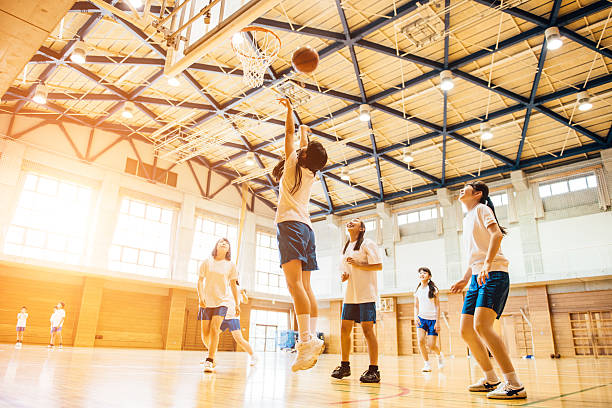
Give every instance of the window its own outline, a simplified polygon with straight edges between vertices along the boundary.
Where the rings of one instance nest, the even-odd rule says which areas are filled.
[[[170,256],[171,240],[175,211],[158,205],[130,198],[124,197],[121,203],[120,213],[118,219],[109,256],[109,269],[157,277],[169,277],[170,267]]]
[[[276,311],[269,310],[253,309],[250,318],[251,324],[249,334],[249,341],[253,347],[254,351],[258,352],[265,351],[276,351],[278,347],[278,339],[282,331],[288,330],[289,315],[288,312]]]
[[[198,278],[200,264],[210,256],[217,241],[222,238],[227,238],[230,243],[230,247],[233,261],[235,262],[237,253],[237,226],[233,224],[229,224],[209,218],[201,216],[196,216],[196,222],[195,231],[190,260],[188,268],[188,280],[196,282]]]
[[[542,185],[539,188],[540,196],[543,198],[549,197],[555,195],[563,194],[597,187],[597,180],[595,175],[583,176],[575,177],[568,180],[559,181]]]
[[[420,222],[438,218],[437,207],[436,207],[415,211],[398,215],[397,219],[398,225],[402,225],[407,224]],[[440,215],[443,216],[443,210],[444,209],[440,208]]]
[[[491,195],[490,198],[493,203],[494,206],[497,207],[508,205],[508,198],[507,193],[503,193],[501,194]]]
[[[280,269],[277,241],[276,237],[270,234],[263,232],[257,232],[256,259],[256,277],[255,290],[268,293],[281,294],[287,294],[286,282],[281,267]]]
[[[92,202],[92,188],[71,182],[28,172],[12,221],[7,231],[4,248],[6,254],[46,260],[62,263],[75,264],[81,263],[87,237],[88,225]]]
[[[375,219],[371,219],[369,220],[364,220],[362,221],[365,227],[366,231],[375,231],[376,229],[376,221]]]

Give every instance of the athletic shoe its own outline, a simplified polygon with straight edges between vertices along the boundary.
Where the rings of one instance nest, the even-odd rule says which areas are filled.
[[[296,346],[297,355],[292,365],[292,371],[304,370],[312,368],[316,364],[323,341],[317,338],[311,337],[310,341],[304,342],[298,342]]]
[[[331,375],[331,377],[338,379],[342,379],[342,378],[350,376],[351,374],[350,366],[346,366],[340,365],[334,369]]]
[[[487,378],[483,378],[476,383],[469,386],[468,389],[471,392],[490,392],[496,389],[496,387],[500,385],[500,382],[490,383],[485,379]]]
[[[422,372],[430,372],[432,371],[430,363],[427,360],[424,364],[423,369],[422,367]]]
[[[438,368],[441,369],[443,368],[445,364],[444,363],[444,358],[442,353],[440,353],[440,355],[438,357]]]
[[[367,369],[360,377],[360,382],[365,383],[379,383],[380,381],[380,373],[377,369],[376,371]]]
[[[61,345],[59,345],[59,350],[63,350],[63,346]]]
[[[204,372],[206,372],[213,373],[215,370],[215,368],[212,362],[208,361],[206,361],[204,365]]]
[[[250,356],[250,363],[249,361],[250,366],[254,366],[258,363],[259,359],[256,354],[252,354],[254,355]]]
[[[507,382],[504,382],[499,384],[499,385],[495,390],[488,393],[486,398],[495,399],[521,399],[528,398],[524,387],[516,387],[511,385]]]
[[[48,345],[48,349],[51,350],[55,349],[54,348],[54,346],[52,345]]]
[[[15,349],[21,349],[21,345],[19,342],[15,344]]]

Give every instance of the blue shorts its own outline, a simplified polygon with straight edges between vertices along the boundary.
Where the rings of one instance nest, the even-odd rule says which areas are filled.
[[[342,316],[342,320],[350,320],[354,321],[358,323],[365,322],[371,322],[376,323],[376,309],[375,302],[369,302],[367,303],[351,304],[343,303]]]
[[[418,318],[420,322],[418,328],[426,331],[427,335],[436,336],[438,336],[438,334],[435,330],[435,328],[436,320],[433,320],[425,319],[419,316]]]
[[[23,332],[25,331],[25,327],[23,327],[17,326],[16,329],[17,332]]]
[[[213,316],[221,316],[225,317],[227,313],[228,309],[226,306],[219,306],[221,307],[209,308],[204,308],[200,307],[198,313],[197,320],[211,320]]]
[[[491,271],[486,281],[483,285],[478,285],[477,279],[477,275],[472,275],[469,287],[464,299],[462,314],[474,315],[476,307],[485,307],[494,310],[497,314],[498,320],[501,316],[505,306],[509,291],[509,273],[501,271]]]
[[[297,221],[286,221],[277,224],[277,234],[278,246],[280,254],[280,264],[281,266],[292,260],[299,259],[302,263],[302,270],[307,271],[318,270],[316,257],[315,236],[313,231],[307,224]]]
[[[57,332],[61,332],[62,328],[63,327],[52,327],[51,329],[51,333]]]
[[[240,320],[236,318],[236,319],[224,319],[220,327],[221,332],[225,331],[226,329],[230,331],[230,332],[238,330],[240,330]]]

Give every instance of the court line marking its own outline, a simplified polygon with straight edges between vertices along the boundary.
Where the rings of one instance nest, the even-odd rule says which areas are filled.
[[[380,385],[384,385],[396,387],[400,389],[400,392],[396,394],[385,396],[355,400],[331,402],[327,405],[341,405],[355,403],[372,401],[379,400],[394,398],[403,396],[409,394],[410,390],[401,386],[393,384],[381,383],[377,383]],[[374,387],[369,387],[372,388]]]
[[[568,396],[577,394],[592,390],[599,388],[606,387],[610,385],[612,385],[612,383],[606,383],[608,384],[603,384],[591,387],[585,389],[572,392],[564,394],[560,394],[560,395],[536,401],[529,402],[524,404],[519,405],[521,406],[528,406],[533,405],[544,402],[557,399],[566,397]]]

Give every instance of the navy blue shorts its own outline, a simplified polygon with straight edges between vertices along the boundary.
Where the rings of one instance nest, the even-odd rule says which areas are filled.
[[[476,307],[485,307],[494,310],[497,314],[498,320],[501,316],[505,306],[509,291],[509,273],[501,271],[491,271],[486,281],[483,285],[478,285],[477,279],[477,275],[472,275],[469,287],[464,299],[462,314],[474,315]]]
[[[420,322],[418,328],[426,331],[427,335],[436,336],[438,336],[438,334],[435,330],[435,328],[436,320],[433,320],[425,319],[419,316],[418,318]]]
[[[200,307],[198,313],[197,320],[211,320],[213,316],[221,316],[225,317],[227,313],[228,309],[226,306],[219,306],[221,307],[209,308],[204,308]]]
[[[230,332],[238,330],[240,330],[240,320],[236,318],[237,319],[225,319],[222,323],[220,327],[221,332],[225,331],[226,329],[230,331]]]
[[[315,236],[313,231],[307,224],[297,221],[286,221],[277,224],[277,234],[278,246],[280,254],[280,264],[281,266],[292,260],[299,259],[302,263],[302,271],[313,271],[318,269],[316,257]]]
[[[342,316],[342,320],[350,320],[354,321],[358,323],[365,322],[371,322],[376,323],[376,309],[375,302],[369,302],[367,303],[351,304],[343,303]]]
[[[23,332],[25,331],[25,327],[17,326],[16,329],[17,332]]]

